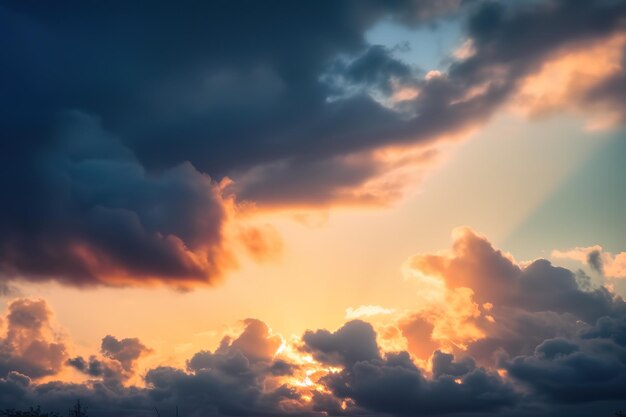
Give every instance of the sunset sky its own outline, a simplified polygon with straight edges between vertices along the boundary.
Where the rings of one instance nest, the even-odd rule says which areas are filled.
[[[92,417],[173,415],[177,405],[181,417],[221,416],[502,416],[506,417],[609,416],[626,407],[626,145],[626,0],[373,0],[164,2],[0,0],[0,409],[37,407],[64,415],[78,398]]]

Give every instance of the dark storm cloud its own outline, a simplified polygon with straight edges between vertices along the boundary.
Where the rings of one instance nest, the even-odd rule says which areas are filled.
[[[145,5],[115,2],[105,4],[67,1],[46,5],[6,0],[0,8],[0,38],[7,42],[1,53],[0,79],[5,80],[0,107],[0,185],[5,196],[0,207],[0,271],[5,278],[56,279],[71,284],[131,285],[160,280],[183,287],[195,282],[212,282],[235,263],[222,233],[228,218],[222,189],[217,182],[227,175],[236,181],[227,188],[239,198],[265,205],[377,204],[399,196],[401,189],[359,189],[399,165],[378,161],[371,152],[391,144],[431,144],[434,139],[483,122],[512,94],[520,78],[538,68],[546,54],[584,40],[599,39],[622,30],[626,7],[621,1],[563,1],[494,3],[451,1],[323,1],[306,4],[288,1],[253,3],[221,2],[190,2],[175,7],[160,1]],[[383,17],[405,25],[432,25],[451,16],[466,21],[467,36],[474,40],[474,55],[452,63],[446,76],[423,78],[424,73],[397,60],[387,48],[366,43],[364,33]],[[394,94],[409,87],[420,91],[416,96],[398,101]],[[614,94],[616,88],[598,87],[593,95]],[[406,165],[424,163],[421,159],[401,162]]]
[[[402,12],[402,5],[394,3],[387,7],[377,2],[320,2],[308,6],[280,0],[262,5],[229,3],[206,4],[190,3],[182,7],[153,3],[149,12],[142,6],[119,2],[103,6],[67,2],[56,7],[33,7],[22,2],[11,2],[3,14],[10,22],[5,30],[23,47],[8,50],[6,74],[16,75],[13,89],[19,102],[13,104],[13,112],[29,118],[34,114],[66,108],[76,108],[102,118],[105,125],[127,140],[148,166],[168,167],[188,160],[205,172],[220,176],[234,168],[276,159],[294,152],[298,137],[282,137],[281,131],[289,131],[303,124],[305,115],[312,119],[330,117],[335,111],[324,111],[325,91],[317,80],[327,60],[341,52],[358,52],[364,48],[363,31],[390,8]],[[47,80],[30,86],[27,79],[38,63]],[[37,36],[42,38],[47,48],[41,51]],[[33,100],[43,96],[46,100]]]
[[[244,5],[232,3],[207,4],[189,3],[182,7],[153,3],[149,12],[142,6],[119,2],[102,5],[68,1],[51,7],[20,2],[6,2],[0,7],[1,37],[11,43],[3,49],[0,78],[7,80],[1,101],[2,141],[0,152],[0,182],[5,196],[0,207],[0,269],[3,278],[56,279],[72,285],[130,285],[160,280],[182,288],[194,282],[212,282],[234,263],[223,236],[227,215],[221,189],[208,175],[220,178],[232,171],[294,155],[302,144],[312,143],[344,128],[331,126],[339,122],[348,127],[362,117],[361,111],[374,112],[368,120],[394,119],[394,115],[365,100],[355,99],[356,106],[346,105],[326,110],[326,90],[317,80],[328,59],[338,53],[364,49],[363,31],[386,12],[381,3],[329,2],[306,5],[284,2]],[[399,18],[405,11],[402,3],[385,5]],[[418,6],[424,12],[432,6]]]
[[[23,150],[2,168],[10,171],[1,179],[7,196],[1,206],[0,271],[5,278],[21,277],[34,280],[54,279],[73,285],[122,285],[148,283],[159,280],[183,287],[191,282],[212,282],[231,264],[230,255],[224,245],[223,229],[228,218],[227,203],[222,196],[218,184],[186,163],[159,173],[149,174],[127,148],[101,126],[98,120],[78,112],[70,112],[58,118],[51,142],[42,149]]]

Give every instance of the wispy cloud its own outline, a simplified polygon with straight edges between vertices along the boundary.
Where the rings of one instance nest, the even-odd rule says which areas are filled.
[[[346,309],[345,318],[349,320],[364,317],[368,317],[380,315],[389,315],[395,313],[396,310],[391,308],[386,308],[376,305],[363,305],[356,308],[350,307]]]
[[[578,247],[564,251],[556,250],[552,251],[552,257],[559,259],[569,259],[577,261],[585,265],[589,266],[592,270],[609,278],[626,278],[626,252],[622,252],[615,254],[606,251],[599,245],[585,247]]]

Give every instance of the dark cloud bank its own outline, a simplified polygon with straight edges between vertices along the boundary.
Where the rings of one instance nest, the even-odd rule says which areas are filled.
[[[359,191],[364,184],[393,168],[377,159],[371,152],[390,145],[422,145],[423,153],[414,164],[427,159],[437,138],[483,122],[506,101],[524,76],[537,70],[548,54],[589,41],[598,41],[625,31],[626,2],[606,0],[590,1],[550,0],[539,2],[427,1],[203,2],[164,3],[62,1],[51,3],[4,0],[0,5],[0,76],[3,86],[0,101],[0,272],[2,279],[56,280],[73,285],[148,285],[158,282],[180,287],[210,283],[237,264],[227,232],[234,220],[239,201],[250,201],[264,207],[380,203],[394,195],[378,190]],[[475,53],[452,61],[445,76],[424,77],[425,70],[408,66],[383,46],[367,44],[364,33],[381,19],[391,19],[404,26],[435,25],[443,19],[460,19]],[[621,70],[576,99],[587,106],[610,105],[613,111],[623,109],[624,74]],[[419,95],[399,101],[393,95],[403,88],[419,90]],[[267,248],[267,243],[252,242],[250,248]]]
[[[102,339],[101,352],[88,358],[68,356],[69,344],[45,331],[50,327],[50,311],[44,301],[18,299],[11,304],[5,318],[6,336],[0,340],[0,404],[18,408],[37,403],[47,410],[63,410],[79,397],[93,416],[149,416],[155,407],[173,412],[176,404],[185,416],[274,416],[278,415],[385,416],[534,416],[539,417],[609,415],[624,406],[626,377],[626,301],[603,287],[594,287],[584,275],[537,260],[523,267],[492,246],[486,239],[466,229],[457,238],[450,254],[418,255],[410,260],[412,267],[442,278],[449,289],[472,288],[470,303],[490,306],[471,318],[483,335],[468,342],[466,347],[443,351],[435,346],[429,352],[430,370],[417,367],[412,351],[382,351],[377,338],[381,337],[370,323],[358,320],[348,322],[335,332],[323,329],[306,331],[296,346],[302,355],[310,355],[319,371],[308,374],[314,385],[307,386],[293,382],[302,379],[305,363],[277,353],[282,342],[261,320],[244,320],[244,329],[237,337],[225,337],[215,351],[199,351],[188,360],[186,369],[155,367],[140,375],[147,386],[141,387],[128,383],[130,377],[136,376],[136,361],[153,352],[136,338],[118,339],[109,335]],[[54,375],[70,367],[88,378],[84,383],[54,382]],[[414,343],[433,347],[430,328]],[[418,313],[407,320],[430,320]]]

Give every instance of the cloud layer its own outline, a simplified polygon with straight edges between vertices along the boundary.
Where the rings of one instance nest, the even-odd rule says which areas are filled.
[[[138,376],[136,363],[149,354],[157,354],[135,338],[119,339],[109,334],[102,339],[100,352],[89,357],[71,356],[72,344],[52,333],[50,309],[44,300],[17,299],[11,303],[3,320],[6,329],[0,345],[0,401],[18,409],[37,403],[48,410],[63,410],[79,397],[95,416],[137,416],[149,414],[156,407],[163,412],[179,407],[186,416],[324,415],[339,416],[383,415],[400,416],[506,416],[610,415],[623,404],[623,388],[626,381],[626,302],[606,288],[597,285],[586,275],[553,265],[543,259],[523,264],[494,247],[486,238],[465,227],[456,231],[451,251],[414,255],[405,265],[408,276],[419,284],[414,310],[402,316],[386,316],[391,322],[382,326],[357,319],[348,321],[338,329],[307,330],[296,339],[284,339],[259,319],[245,319],[240,334],[225,337],[215,349],[198,351],[187,360],[185,370],[168,366],[155,366]],[[79,372],[83,379],[67,379],[69,368]],[[397,348],[392,339],[402,339],[408,348]]]

